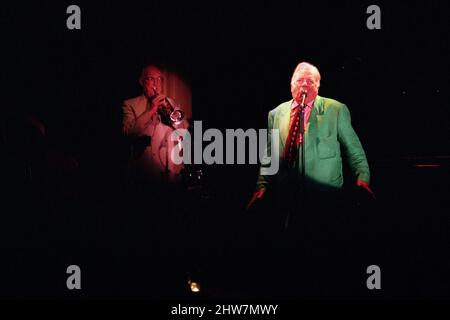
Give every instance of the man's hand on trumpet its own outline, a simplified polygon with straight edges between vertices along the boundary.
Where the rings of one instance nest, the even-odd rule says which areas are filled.
[[[152,115],[158,111],[158,107],[162,105],[167,108],[167,105],[166,96],[162,94],[156,94],[153,98],[151,102],[151,104],[149,104],[149,110],[148,110],[150,113]]]

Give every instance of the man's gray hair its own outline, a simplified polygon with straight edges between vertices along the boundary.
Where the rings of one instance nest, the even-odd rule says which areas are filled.
[[[303,70],[308,69],[313,70],[316,76],[315,77],[318,84],[320,85],[321,76],[319,71],[317,67],[310,63],[306,62],[300,62],[294,71],[291,81],[291,85],[292,85],[296,74]]]

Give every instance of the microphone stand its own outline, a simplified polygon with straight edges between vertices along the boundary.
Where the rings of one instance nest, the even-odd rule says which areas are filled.
[[[301,175],[300,184],[301,192],[303,195],[305,188],[305,143],[304,138],[305,128],[304,124],[305,108],[304,102],[305,98],[304,98],[303,98],[303,102],[300,106],[299,104],[300,110],[300,118],[299,131],[301,148]],[[303,97],[304,97],[307,95],[303,95]]]
[[[302,99],[301,103],[297,106],[299,109],[299,129],[297,133],[300,137],[301,151],[301,173],[300,182],[298,186],[297,184],[299,179],[298,174],[299,165],[298,164],[299,157],[297,152],[295,156],[297,158],[294,162],[295,177],[294,182],[292,187],[296,188],[296,190],[293,194],[294,197],[290,200],[292,202],[285,221],[285,229],[288,229],[291,218],[291,211],[295,211],[298,212],[299,206],[298,208],[299,203],[305,203],[305,148],[304,139],[305,127],[304,123],[305,111],[305,107],[306,93],[302,93]],[[298,199],[296,196],[298,190]],[[299,185],[300,190],[297,189]]]
[[[304,139],[305,131],[305,107],[306,93],[304,92],[301,96],[301,101],[298,106],[299,110],[299,126],[298,135],[300,136],[301,152],[301,174],[299,186],[300,186],[300,196],[304,195],[305,187],[305,143]],[[298,181],[298,152],[296,155],[295,168],[297,169],[295,170],[296,174],[296,181]]]

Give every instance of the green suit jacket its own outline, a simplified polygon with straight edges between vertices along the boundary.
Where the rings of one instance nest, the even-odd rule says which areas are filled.
[[[349,166],[356,178],[370,182],[370,174],[366,156],[359,139],[351,125],[350,113],[346,105],[332,99],[317,96],[305,128],[305,172],[307,188],[321,187],[335,189],[339,189],[343,187],[342,152],[348,158]],[[281,104],[269,112],[268,119],[269,139],[263,163],[268,163],[272,152],[278,152],[273,155],[278,157],[280,165],[278,173],[274,175],[264,175],[266,165],[261,166],[260,173],[257,184],[257,190],[264,190],[274,182],[283,184],[291,179],[296,174],[292,170],[288,170],[283,159],[285,145],[289,131],[289,124],[292,100]],[[271,129],[279,129],[279,150],[272,150]],[[301,176],[301,162],[297,161],[299,165],[297,169]],[[301,159],[301,148],[299,148],[299,159]]]

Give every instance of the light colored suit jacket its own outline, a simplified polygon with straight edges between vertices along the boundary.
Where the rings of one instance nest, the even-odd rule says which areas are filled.
[[[340,189],[343,185],[342,152],[347,156],[352,173],[359,179],[369,182],[370,178],[369,166],[362,145],[351,124],[350,113],[346,105],[332,99],[317,96],[307,124],[305,128],[305,172],[307,187],[311,188],[318,187]],[[288,170],[283,159],[284,151],[288,134],[292,100],[280,104],[277,108],[270,111],[268,117],[268,129],[279,129],[279,145],[278,156],[280,160],[280,170],[275,176],[264,175],[264,164],[261,169],[257,184],[257,190],[265,190],[273,182],[284,184],[295,172]],[[265,162],[269,162],[270,154],[276,150],[271,150],[271,137],[269,136]],[[301,176],[301,161],[297,161],[298,165],[299,177]],[[301,148],[299,148],[299,159],[301,159]]]
[[[171,155],[172,151],[178,142],[171,140],[171,135],[174,131],[174,129],[162,123],[158,114],[156,112],[147,124],[140,117],[149,109],[148,100],[144,95],[140,96],[130,99],[124,101],[122,105],[122,131],[125,136],[133,138],[139,137],[145,135],[151,137],[151,145],[145,148],[144,152],[136,159],[131,159],[129,167],[131,176],[136,179],[145,179],[153,182],[157,184],[178,183],[181,178],[179,175],[183,167],[183,164],[178,165],[171,161]],[[181,127],[186,128],[188,124],[185,122]]]

